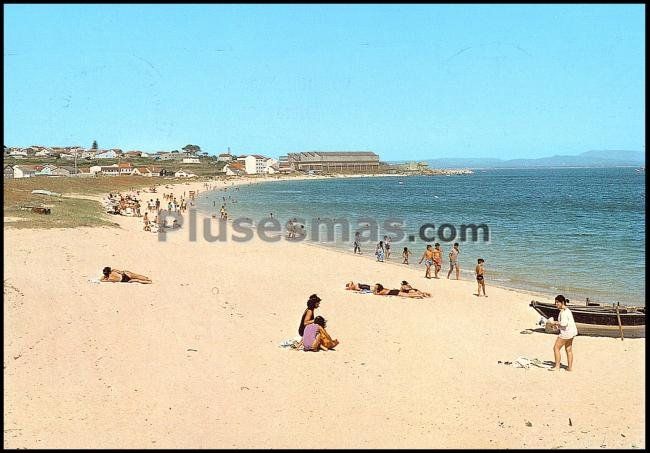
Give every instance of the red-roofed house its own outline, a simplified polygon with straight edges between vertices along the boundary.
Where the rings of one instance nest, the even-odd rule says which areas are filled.
[[[246,170],[244,162],[235,161],[229,163],[224,166],[223,171],[227,176],[238,176],[246,174]]]
[[[119,175],[130,175],[133,171],[134,168],[130,162],[120,162],[118,165],[119,171]]]

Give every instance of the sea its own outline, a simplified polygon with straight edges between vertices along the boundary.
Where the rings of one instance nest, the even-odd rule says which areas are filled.
[[[288,180],[241,186],[224,191],[211,192],[197,202],[197,210],[214,215],[224,203],[230,219],[249,218],[255,226],[264,221],[269,229],[271,216],[285,228],[287,220],[296,218],[306,233],[305,242],[333,248],[352,254],[354,231],[361,231],[361,252],[373,259],[376,243],[388,234],[392,239],[392,262],[401,264],[403,247],[411,250],[410,266],[425,268],[417,263],[427,244],[440,243],[444,259],[441,277],[445,279],[449,266],[447,256],[454,242],[459,242],[461,279],[473,279],[477,258],[484,258],[487,286],[498,285],[550,296],[561,294],[574,301],[589,300],[609,304],[645,306],[645,174],[628,167],[616,168],[492,169],[475,171],[470,175],[401,176]],[[332,234],[328,237],[327,226],[328,222],[334,225]]]

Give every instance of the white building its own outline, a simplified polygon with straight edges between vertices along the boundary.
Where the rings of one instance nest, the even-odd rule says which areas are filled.
[[[267,157],[255,154],[256,155],[246,155],[238,157],[236,161],[241,162],[245,165],[245,170],[247,174],[265,174],[269,173],[269,168],[273,163],[277,164],[276,160],[268,158]]]
[[[225,165],[222,171],[228,176],[240,176],[245,174],[246,172],[244,163],[236,161],[235,162],[231,162]]]
[[[118,165],[120,175],[130,175],[132,172],[134,167],[132,166],[130,162],[125,163],[121,161]]]
[[[94,158],[101,159],[114,159],[117,157],[117,153],[113,150],[110,150],[95,154]]]
[[[89,169],[91,173],[97,175],[95,174],[99,173],[103,175],[118,176],[120,173],[120,169],[117,164],[114,164],[110,166],[93,166]]]
[[[186,172],[182,169],[174,173],[174,176],[177,177],[195,177],[198,176],[192,173],[190,173]]]
[[[230,152],[230,148],[228,148],[228,152],[226,153],[222,153],[218,155],[217,160],[219,162],[231,162],[233,159],[233,157],[231,153]]]
[[[200,162],[199,158],[187,157],[182,159],[182,163],[191,164],[199,164]]]
[[[52,176],[54,173],[54,169],[55,171],[58,167],[57,166],[50,164],[46,164],[41,170],[36,173],[37,176],[42,176],[40,175],[47,176]]]
[[[14,178],[22,178],[35,177],[36,175],[36,170],[33,166],[19,165],[15,165],[13,168],[14,174]]]

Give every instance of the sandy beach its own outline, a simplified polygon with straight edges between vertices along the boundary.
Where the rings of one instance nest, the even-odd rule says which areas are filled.
[[[303,243],[251,241],[246,242],[190,241],[186,228],[168,234],[165,242],[142,230],[142,218],[114,217],[121,227],[36,230],[4,228],[4,316],[4,448],[645,448],[645,339],[576,337],[574,371],[547,372],[544,368],[517,368],[498,363],[522,358],[553,360],[552,347],[556,336],[542,332],[520,333],[536,327],[539,316],[529,305],[531,294],[493,286],[487,277],[488,298],[476,298],[474,281],[425,280],[423,265],[395,266]],[[323,299],[317,312],[328,320],[327,330],[342,342],[336,351],[306,353],[279,347],[283,340],[294,337],[308,296],[314,292]],[[398,287],[402,279],[434,296],[421,300],[356,294],[343,289],[348,280]],[[105,265],[151,276],[153,285],[92,283]],[[198,189],[204,197],[203,181],[173,186],[176,194]],[[467,270],[475,265],[467,256],[459,262]]]

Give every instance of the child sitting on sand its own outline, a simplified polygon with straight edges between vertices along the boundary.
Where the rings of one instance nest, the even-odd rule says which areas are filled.
[[[321,349],[326,351],[335,348],[339,343],[338,339],[332,340],[330,336],[325,329],[326,321],[322,316],[317,316],[312,324],[307,325],[304,330],[303,339],[302,339],[304,351],[312,351],[316,352]]]

